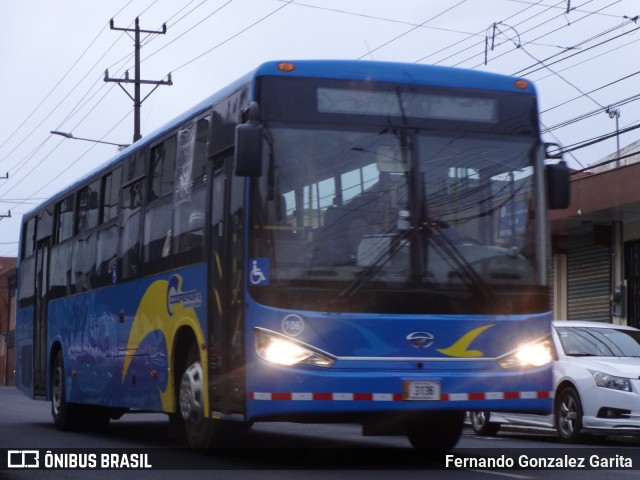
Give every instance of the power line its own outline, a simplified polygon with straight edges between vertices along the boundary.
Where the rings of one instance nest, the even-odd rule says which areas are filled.
[[[530,57],[553,73],[559,78],[582,94],[584,96],[589,99],[601,108],[604,109],[605,107],[587,93],[583,91],[576,85],[552,69],[542,61],[538,59],[526,49],[523,46],[518,33],[513,27],[507,27],[511,29],[516,33],[518,40],[516,43],[513,39],[511,39],[517,47]],[[501,31],[501,33],[505,33]]]
[[[31,112],[0,145],[0,149],[4,147],[24,126],[36,113],[43,105],[44,103],[61,84],[97,40],[104,31],[102,29],[99,34],[94,39],[84,51],[81,55],[63,75],[60,79]],[[0,159],[0,164],[27,140],[30,136],[26,135],[4,158]],[[70,91],[67,95],[68,95],[72,92]]]
[[[632,22],[629,20],[615,27],[613,27],[597,35],[576,44],[570,47],[564,51],[546,58],[542,61],[539,61],[535,64],[524,68],[512,74],[514,76],[527,76],[532,74],[549,66],[569,59],[587,52],[591,50],[623,37],[629,34],[640,30],[640,26],[631,30],[610,38],[601,42],[555,61],[552,63],[545,63],[549,60],[563,54],[568,50],[574,50],[587,43],[588,42],[612,32]],[[526,71],[533,68],[535,70]]]
[[[273,15],[294,2],[294,0],[288,0],[285,4],[277,8],[268,14],[262,17],[248,26],[236,33],[232,35],[216,45],[200,54],[188,61],[177,67],[172,70],[174,72],[178,71],[208,54],[222,46],[251,29]]]
[[[640,128],[640,124],[636,124],[631,126],[612,133],[606,134],[601,135],[572,144],[562,148],[557,151],[559,153],[564,154],[568,152],[572,152],[601,142],[615,137],[619,135],[633,131]]]
[[[482,38],[482,40],[468,47],[458,51],[433,63],[440,64],[460,54],[467,52],[476,47],[482,47],[483,52],[486,39],[486,30],[483,30],[474,35]],[[515,24],[517,26],[521,25],[537,17],[542,15],[551,9],[552,6],[546,6],[545,4],[546,9],[522,20]],[[503,20],[500,22],[506,22],[516,17],[533,6],[530,6],[519,12],[518,12]],[[439,51],[421,58],[414,63],[418,63],[435,54],[448,49],[450,47],[447,47]],[[477,53],[472,56],[452,65],[453,66],[457,66],[476,57]],[[470,39],[469,37],[453,44],[452,47]],[[540,27],[540,24],[530,29],[531,30]],[[556,5],[562,3],[566,0],[560,0]],[[537,39],[539,39],[547,35],[543,35]],[[589,0],[590,2],[594,0]]]
[[[576,156],[571,152],[567,152],[580,166],[584,168],[584,166]],[[559,139],[553,132],[548,133],[559,144],[563,143],[559,140]],[[548,130],[545,124],[544,124],[542,120],[539,120],[541,125],[546,132]]]
[[[233,2],[235,0],[229,0],[219,7],[215,9],[215,10],[182,33],[143,59],[142,62],[147,60],[166,48],[181,38],[185,35],[193,30],[211,17],[216,14],[223,9]],[[182,17],[179,21],[186,17],[186,15],[190,14],[197,8],[203,4],[200,4],[195,8]],[[177,69],[172,70],[176,71]]]
[[[10,188],[2,194],[5,195],[12,191],[32,174],[45,160],[49,158],[64,141],[63,139],[52,149],[30,170],[16,183],[12,183]],[[48,135],[50,136],[44,140],[26,157],[21,161],[18,168],[13,171],[14,178],[36,155],[44,146],[52,135]],[[94,110],[92,108],[76,125],[76,127],[85,120],[88,115]],[[111,89],[109,89],[98,102],[99,104],[107,95]],[[113,128],[102,137],[103,138],[111,132]]]
[[[46,139],[37,146],[27,157],[20,161],[19,166],[15,172],[20,172],[35,156],[39,152],[46,142]],[[66,123],[71,117],[73,115],[78,111],[78,109],[87,104],[90,99],[95,96],[96,92],[82,105],[81,104],[90,92],[91,90],[90,88],[63,121],[62,124]],[[29,177],[31,173],[41,165],[44,159],[39,162],[19,181],[15,183],[12,182],[10,189],[4,192],[5,194],[8,193],[21,184],[25,179]],[[185,19],[189,15],[194,12],[197,8],[204,4],[204,1],[203,1],[176,21],[175,24]],[[106,93],[77,124],[78,125],[96,108],[99,103],[103,101],[106,95]],[[185,8],[182,8],[175,13],[171,18],[175,18],[180,12],[184,11]],[[104,55],[114,47],[117,42],[117,39],[103,56],[100,58],[104,58]],[[53,152],[52,149],[44,158],[48,158]],[[56,108],[59,107],[62,102],[68,98],[68,94],[58,105]],[[51,113],[45,117],[48,118],[55,109]],[[109,131],[106,135],[104,136],[108,135]],[[87,77],[85,76],[83,79]],[[95,84],[91,87],[95,86]]]
[[[359,57],[359,59],[365,58],[374,52],[392,43],[414,31],[435,19],[445,14],[461,5],[467,1],[465,0],[461,0],[460,2],[452,6],[440,13],[432,17],[420,24],[415,26],[401,34],[371,50],[365,54]]]
[[[568,27],[570,25],[564,25],[561,27],[547,32],[525,43],[527,45],[531,44],[551,34],[556,33],[560,30]],[[548,24],[550,20],[545,20],[544,22],[536,25],[520,33],[523,35]],[[513,49],[491,58],[493,60],[500,58],[519,49],[519,47],[517,46]],[[595,11],[588,14],[575,20],[571,23],[574,24],[584,20],[595,14]],[[478,55],[475,55],[455,64],[460,65],[463,63],[476,57]],[[620,0],[616,0],[616,1],[600,9],[603,10],[610,7],[616,3],[619,3]],[[483,66],[484,62],[469,68],[474,69]],[[558,18],[564,16],[564,14],[553,17]],[[525,22],[521,22],[513,26],[518,26]],[[590,3],[594,0],[590,0],[586,3]]]
[[[556,130],[578,122],[597,115],[600,115],[603,111],[602,109],[598,109],[583,114],[573,118],[564,121],[549,128],[547,131]],[[640,99],[640,94],[638,94],[633,96],[625,98],[625,99],[610,103],[607,108],[619,107]]]
[[[571,12],[586,13],[594,13],[603,16],[619,18],[619,15],[608,14],[596,12],[591,12],[587,10],[582,10],[578,7],[571,7],[570,10]],[[509,1],[517,3],[529,4],[530,5],[536,6],[541,2],[534,3],[530,1],[520,0],[507,0]],[[561,9],[565,9],[565,7],[554,6],[551,8]],[[565,14],[567,13],[569,12],[565,12]]]
[[[32,193],[34,195],[43,191],[48,186],[67,172],[70,168],[76,164],[88,154],[92,150],[98,145],[93,143],[89,148],[72,162],[54,176],[46,183]],[[123,117],[119,119],[111,129],[104,134],[103,139],[116,128],[118,127],[120,123],[126,119],[133,112],[128,111]],[[50,157],[46,154],[39,163],[33,167],[33,169],[17,184],[12,187],[12,190],[23,181],[37,168],[46,160]],[[13,207],[20,207],[25,202],[17,202]],[[58,147],[64,140],[63,139],[50,153]]]
[[[51,95],[62,83],[81,60],[96,42],[100,36],[104,33],[105,29],[103,28],[89,44],[76,60],[55,84],[51,89],[38,104],[16,128],[0,145],[0,149],[4,147],[22,128],[36,113],[43,105],[44,103]],[[116,15],[123,10],[135,0],[131,0],[119,10]],[[12,154],[28,137],[27,135],[18,146],[11,151],[8,155]],[[6,159],[6,155],[3,159],[0,159],[0,164]]]

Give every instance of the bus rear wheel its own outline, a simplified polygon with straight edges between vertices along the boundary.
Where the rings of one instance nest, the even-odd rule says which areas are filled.
[[[51,410],[54,423],[59,430],[66,431],[73,431],[79,426],[79,405],[71,404],[66,401],[65,372],[64,361],[62,351],[58,351],[55,358],[53,366],[52,385],[52,391]]]
[[[455,447],[463,431],[464,425],[465,412],[423,412],[407,419],[405,424],[406,434],[413,447],[417,449],[429,449],[447,451]]]

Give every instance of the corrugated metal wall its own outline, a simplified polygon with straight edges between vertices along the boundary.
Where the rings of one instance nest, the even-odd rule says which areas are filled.
[[[568,319],[573,320],[584,320],[609,322],[611,317],[610,304],[611,268],[610,262],[611,258],[610,246],[594,245],[592,235],[587,236],[572,239],[567,254],[568,288]]]
[[[625,242],[625,257],[624,262],[625,278],[627,285],[627,305],[627,324],[637,328],[640,324],[640,240]]]

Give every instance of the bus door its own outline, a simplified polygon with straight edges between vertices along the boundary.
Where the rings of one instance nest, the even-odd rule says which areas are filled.
[[[35,297],[34,322],[34,398],[46,398],[47,394],[48,360],[47,349],[47,303],[49,278],[50,236],[37,242],[36,247]]]
[[[213,169],[211,195],[211,229],[209,255],[209,286],[211,311],[209,328],[210,362],[209,377],[211,410],[227,415],[243,414],[245,409],[244,380],[244,365],[242,297],[242,237],[241,227],[242,217],[243,181],[230,173],[232,157],[216,161]]]

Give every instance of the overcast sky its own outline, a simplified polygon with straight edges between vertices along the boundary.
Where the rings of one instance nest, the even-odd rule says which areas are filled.
[[[11,212],[11,218],[0,219],[0,256],[16,256],[21,214],[99,165],[115,153],[115,147],[50,135],[51,130],[70,132],[76,137],[130,144],[133,134],[132,101],[117,84],[103,82],[106,68],[111,77],[121,78],[128,69],[133,78],[133,38],[125,32],[110,30],[109,21],[113,18],[115,27],[132,28],[135,17],[139,17],[141,29],[160,31],[166,22],[166,34],[142,36],[142,79],[164,81],[171,72],[174,85],[160,87],[144,101],[141,114],[143,136],[262,62],[275,59],[332,58],[430,63],[523,76],[537,85],[545,140],[557,142],[568,147],[616,131],[616,120],[605,112],[610,105],[618,109],[620,131],[640,124],[640,59],[638,55],[640,2],[636,0],[97,0],[29,0],[4,3],[0,43],[2,70],[0,77],[0,176],[8,172],[10,178],[0,180],[0,216]],[[616,136],[565,156],[573,168],[584,168],[617,151]],[[621,147],[640,140],[640,129],[619,135]],[[151,87],[143,87],[143,96],[151,92]],[[494,49],[485,49],[486,38]]]

